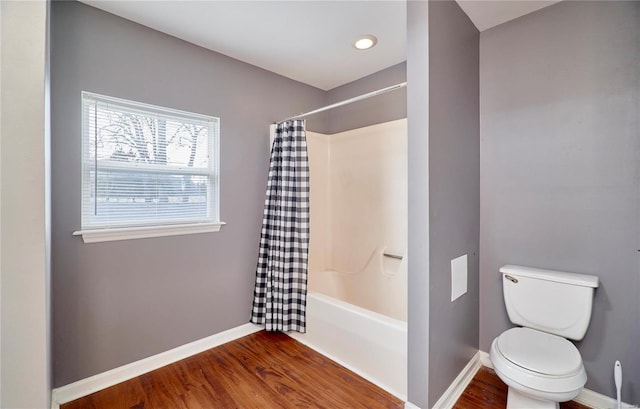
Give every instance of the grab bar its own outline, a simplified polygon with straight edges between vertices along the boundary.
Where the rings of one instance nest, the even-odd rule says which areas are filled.
[[[388,252],[383,252],[383,256],[395,259],[402,260],[403,258],[403,256],[394,254],[386,253]]]

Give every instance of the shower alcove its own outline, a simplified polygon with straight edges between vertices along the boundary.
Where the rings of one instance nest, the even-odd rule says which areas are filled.
[[[307,130],[310,177],[310,228],[307,318],[307,333],[290,335],[351,369],[402,399],[406,398],[407,378],[407,242],[407,122],[405,118],[328,135]]]
[[[330,135],[307,132],[310,172],[310,210],[309,291],[321,293],[401,321],[406,321],[407,311],[406,293],[407,287],[406,239],[407,233],[407,141],[406,118]]]

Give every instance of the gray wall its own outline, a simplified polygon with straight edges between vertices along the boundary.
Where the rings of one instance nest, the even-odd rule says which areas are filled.
[[[501,265],[510,263],[599,275],[602,284],[596,291],[592,322],[585,339],[578,344],[589,378],[586,388],[615,397],[612,372],[615,359],[621,360],[624,372],[623,401],[640,404],[640,361],[638,357],[640,333],[640,272],[638,260],[640,201],[640,2],[572,2],[566,1],[481,33],[481,256],[480,349],[488,351],[492,339],[511,326],[505,311],[498,270]]]
[[[409,383],[408,398],[411,403],[424,408],[431,408],[478,349],[478,302],[479,298],[478,265],[479,230],[479,150],[479,33],[457,3],[451,1],[411,1],[408,5],[408,51],[407,68],[409,85],[408,92],[409,148],[409,271]],[[450,301],[451,287],[450,260],[468,254],[468,292],[454,302]]]
[[[55,386],[59,386],[169,349],[248,322],[251,304],[268,162],[268,124],[291,115],[324,104],[325,92],[192,45],[77,2],[53,2],[52,7],[52,55],[53,289]],[[82,90],[221,117],[221,219],[228,223],[217,233],[87,244],[71,233],[80,228],[81,163],[80,158],[80,95]]]
[[[430,279],[429,374],[429,408],[433,405],[478,350],[479,258],[478,254],[480,221],[479,205],[480,191],[479,84],[479,32],[457,3],[452,1],[429,1],[429,191]],[[468,255],[468,292],[451,303],[451,260],[464,254]]]
[[[52,6],[53,276],[55,386],[60,386],[248,322],[251,303],[268,160],[268,124],[289,116],[405,80],[404,63],[327,92],[317,89],[193,45],[76,2],[53,2]],[[80,228],[80,94],[82,90],[221,117],[221,218],[228,224],[218,233],[88,244],[70,234]],[[349,112],[355,121],[336,114],[333,120],[335,132],[406,117],[406,104],[402,90],[358,104],[358,108]],[[307,117],[307,129],[331,134],[329,113]]]
[[[430,298],[429,283],[429,74],[429,9],[427,1],[408,1],[407,8],[407,79],[410,85],[407,90],[408,145],[408,245],[408,401],[425,409],[428,403],[429,361],[429,302]]]
[[[406,88],[404,88],[327,111],[325,133],[332,134],[375,124],[382,123],[407,117],[406,103],[407,97]],[[325,101],[327,105],[406,81],[406,63],[404,62],[360,79],[328,91]]]

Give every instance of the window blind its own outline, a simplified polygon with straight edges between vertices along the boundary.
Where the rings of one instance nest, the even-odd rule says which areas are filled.
[[[219,118],[212,117],[83,92],[82,97],[82,154],[83,160],[82,203],[82,230],[126,227],[219,222],[219,191],[218,158]]]

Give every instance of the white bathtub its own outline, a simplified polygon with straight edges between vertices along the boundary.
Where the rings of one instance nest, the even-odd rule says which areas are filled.
[[[289,333],[290,336],[349,369],[382,388],[404,401],[407,394],[407,327],[406,323],[318,293],[309,293],[307,300],[307,334]]]

